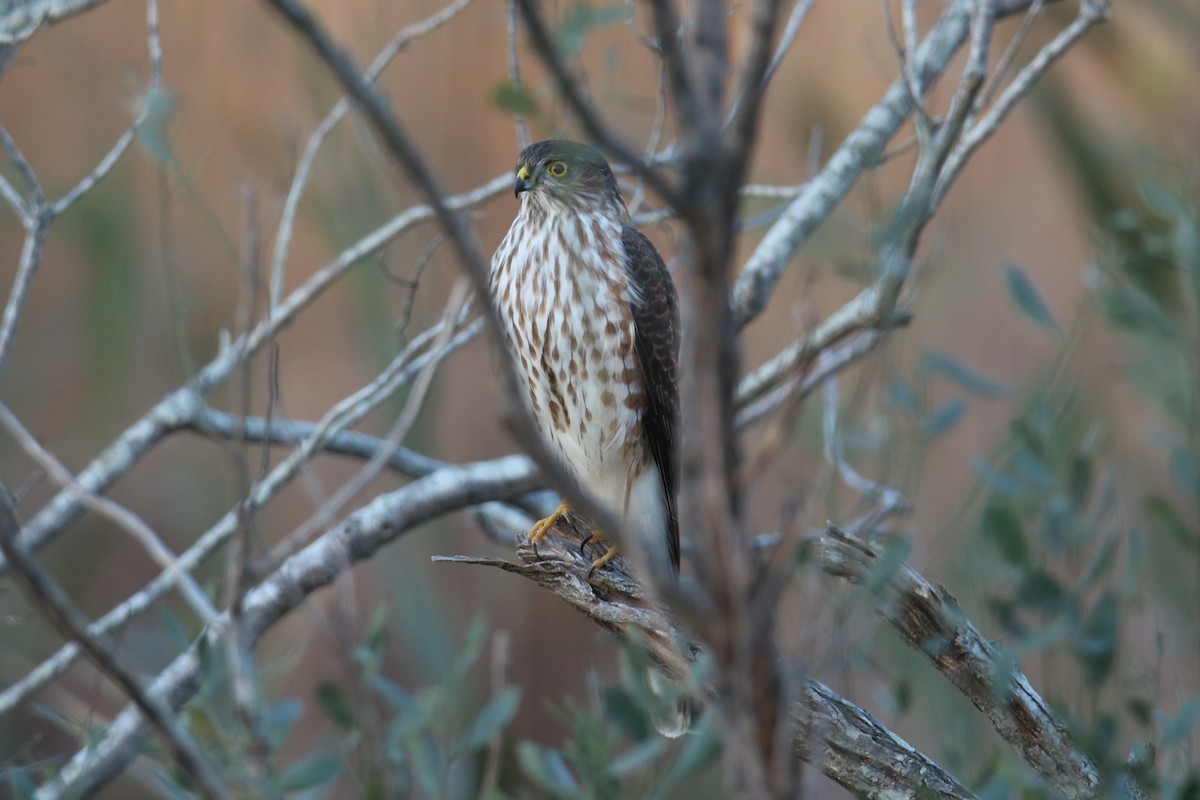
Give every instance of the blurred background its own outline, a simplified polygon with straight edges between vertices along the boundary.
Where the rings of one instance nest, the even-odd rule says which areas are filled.
[[[914,322],[842,379],[842,428],[849,458],[866,476],[904,491],[914,510],[897,524],[914,567],[955,595],[986,636],[1015,644],[1034,686],[1087,728],[1111,711],[1114,752],[1181,715],[1200,689],[1200,538],[1200,499],[1187,492],[1189,462],[1176,443],[1199,444],[1200,344],[1186,323],[1157,335],[1120,300],[1131,285],[1171,320],[1197,319],[1172,270],[1173,237],[1200,200],[1200,9],[1185,0],[1114,3],[1112,18],[1067,55],[972,160],[925,234],[911,304]],[[301,147],[339,96],[324,69],[264,5],[217,0],[161,6],[165,89],[140,140],[108,177],[52,226],[0,396],[42,443],[74,471],[217,353],[223,331],[238,332],[247,243],[257,236],[268,254]],[[275,627],[257,649],[269,697],[303,704],[284,759],[332,747],[346,732],[329,708],[334,686],[352,694],[361,665],[353,657],[375,614],[384,674],[410,690],[437,683],[461,651],[473,619],[509,637],[504,680],[524,690],[512,735],[555,747],[570,733],[563,703],[584,705],[618,669],[612,639],[555,599],[500,571],[430,562],[431,554],[510,555],[459,512],[408,533]],[[32,36],[0,80],[0,119],[52,197],[60,195],[94,167],[148,99],[145,5],[113,0]],[[438,318],[460,269],[445,245],[424,260],[438,230],[423,224],[353,269],[279,337],[279,398],[286,417],[312,421],[373,377],[409,339]],[[929,756],[982,781],[1002,744],[942,679],[880,629],[869,599],[812,570],[802,570],[782,622],[803,669],[869,709]],[[510,171],[520,144],[500,87],[507,81],[507,4],[475,0],[448,25],[412,42],[379,81],[449,192],[464,191]],[[898,67],[878,3],[817,2],[768,94],[752,181],[794,186],[831,152],[895,79]],[[866,176],[795,259],[766,312],[744,333],[744,368],[752,369],[853,296],[872,274],[874,250],[912,171],[912,152],[902,152]],[[420,198],[352,114],[326,143],[299,208],[285,286],[295,288],[343,249]],[[232,449],[182,432],[159,446],[110,492],[181,552],[237,501]],[[443,460],[465,462],[513,452],[491,344],[480,338],[443,364],[408,446]],[[546,11],[575,46],[595,100],[629,141],[645,142],[659,107],[657,61],[623,24],[607,24],[602,8],[551,1]],[[851,519],[867,505],[835,480],[822,456],[821,398],[809,398],[753,494],[752,520],[759,531]],[[91,668],[79,665],[0,721],[0,766],[54,766],[125,703]],[[141,549],[109,522],[87,515],[39,554],[90,616],[100,615],[158,574]],[[335,36],[365,65],[397,30],[442,8],[431,0],[311,4]],[[10,581],[0,582],[0,686],[18,679],[61,644]],[[260,515],[263,549],[297,528],[360,464],[328,455]],[[1102,597],[1116,596],[1120,612],[1099,682],[1077,639],[1053,634],[1057,607],[1021,608],[1033,573],[1077,600],[1078,625],[1105,634]],[[1005,480],[1018,473],[1024,449],[1042,458],[1044,495],[1083,479],[1088,532],[1053,540],[1053,524]],[[115,637],[129,666],[149,676],[176,655],[168,617],[193,620],[176,597]],[[7,433],[0,431],[0,482],[17,493],[20,517],[28,520],[55,492]],[[532,53],[520,45],[534,136],[582,135],[563,112]],[[517,208],[503,191],[472,217],[485,251],[495,248]],[[23,238],[8,207],[0,209],[0,287],[11,287]],[[1035,24],[1018,60],[1027,59],[1075,15],[1075,3],[1053,3]],[[485,665],[464,678],[463,716],[487,699],[495,670]],[[136,768],[105,797],[161,796]],[[393,401],[359,427],[383,435],[401,406]],[[944,110],[954,89],[954,66],[929,96],[931,109]],[[266,401],[267,367],[259,357],[251,374],[256,412]],[[667,223],[647,230],[669,260],[679,232]],[[227,382],[209,398],[216,407],[237,411],[237,394]],[[385,473],[361,497],[398,487],[405,479]],[[1081,584],[1103,548],[1111,550],[1093,583]],[[200,574],[212,586],[225,574],[220,558]],[[742,237],[741,262],[757,243],[761,228]],[[1021,519],[1025,539],[1008,538],[1007,519]],[[1009,40],[1019,22],[998,25],[998,43]],[[817,796],[841,796],[835,786],[816,781]],[[746,213],[765,211],[776,201],[753,199]]]

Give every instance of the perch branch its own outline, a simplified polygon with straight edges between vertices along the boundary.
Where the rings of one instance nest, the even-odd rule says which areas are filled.
[[[940,767],[892,733],[866,712],[819,682],[806,677],[802,690],[789,709],[793,753],[861,797],[927,796],[941,798],[970,798],[974,796]],[[489,566],[519,575],[554,593],[602,627],[623,636],[637,635],[664,673],[676,680],[687,681],[695,652],[680,653],[678,631],[637,580],[629,574],[620,556],[589,576],[592,560],[579,549],[589,530],[581,519],[569,514],[534,548],[523,535],[518,537],[517,561],[462,556],[435,557],[434,561]],[[715,687],[707,686],[697,691],[710,698]]]

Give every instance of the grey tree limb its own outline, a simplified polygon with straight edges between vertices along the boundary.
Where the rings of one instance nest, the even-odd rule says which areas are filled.
[[[947,772],[877,721],[872,715],[818,681],[802,675],[797,695],[786,710],[792,754],[858,795],[867,798],[915,797],[970,798],[975,796]],[[580,518],[560,521],[548,537],[534,548],[523,535],[517,538],[517,560],[465,556],[435,557],[435,561],[451,564],[482,565],[501,569],[532,581],[551,592],[607,630],[624,637],[637,637],[664,674],[687,685],[690,678],[689,662],[695,657],[694,645],[684,644],[673,622],[618,556],[604,569],[590,573],[591,558],[580,553],[581,540],[591,531]],[[715,686],[692,686],[699,704],[715,696]]]
[[[1012,663],[999,646],[983,637],[944,587],[934,584],[905,564],[900,565],[879,585],[877,571],[881,558],[877,548],[831,524],[816,545],[823,570],[859,584],[870,577],[878,587],[878,610],[908,646],[921,653],[979,709],[1005,741],[1012,745],[1058,795],[1071,800],[1100,797],[1103,789],[1096,764],[1074,745],[1065,726],[1014,663],[1005,685],[996,686],[995,671],[998,664]]]
[[[247,593],[242,606],[242,629],[249,643],[257,642],[269,628],[305,602],[312,593],[328,585],[357,562],[368,559],[381,548],[418,525],[457,508],[523,494],[536,473],[533,464],[524,456],[510,456],[488,461],[441,469],[396,491],[381,495],[352,513],[305,548],[283,562],[278,569]],[[137,754],[139,745],[151,731],[139,709],[129,705],[113,719],[101,740],[77,752],[55,779],[38,788],[36,800],[66,800],[97,791],[119,774]],[[198,691],[202,675],[196,644],[180,655],[151,682],[145,691],[152,701],[162,703],[177,711]],[[228,610],[217,621],[227,620]]]
[[[731,299],[735,324],[741,328],[762,312],[788,264],[800,247],[841,201],[863,172],[880,162],[886,145],[913,111],[910,89],[903,76],[896,80],[883,97],[864,117],[838,148],[818,175],[806,185],[767,232],[744,266],[733,288]],[[970,33],[975,4],[964,0],[951,2],[915,52],[909,54],[916,93],[923,94],[939,78]],[[1024,11],[1033,0],[1004,0],[995,3],[994,12],[997,18]]]
[[[83,613],[47,571],[19,545],[17,537],[19,527],[7,489],[0,484],[0,548],[13,566],[15,575],[34,605],[64,637],[77,643],[96,667],[120,688],[152,728],[163,737],[177,764],[195,783],[201,794],[210,800],[233,800],[223,783],[188,732],[171,709],[167,708],[160,699],[145,692],[134,676],[120,664],[109,646],[88,633],[89,623]]]

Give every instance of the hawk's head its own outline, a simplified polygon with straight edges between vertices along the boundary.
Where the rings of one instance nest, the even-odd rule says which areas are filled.
[[[517,160],[515,196],[525,195],[524,202],[537,205],[547,211],[611,211],[619,215],[627,215],[622,197],[613,174],[605,158],[595,148],[571,140],[545,140],[530,145],[523,150]]]

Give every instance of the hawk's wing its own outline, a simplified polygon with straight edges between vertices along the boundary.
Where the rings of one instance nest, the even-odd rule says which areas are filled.
[[[622,237],[625,253],[625,267],[638,299],[632,306],[635,346],[648,403],[641,420],[643,434],[659,470],[666,499],[668,520],[667,543],[671,564],[677,572],[680,559],[677,499],[679,482],[678,443],[679,395],[677,373],[680,322],[676,290],[663,260],[648,238],[633,226],[625,226]]]

